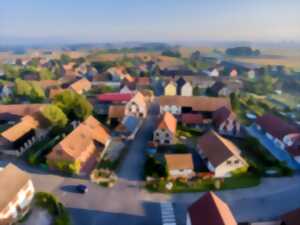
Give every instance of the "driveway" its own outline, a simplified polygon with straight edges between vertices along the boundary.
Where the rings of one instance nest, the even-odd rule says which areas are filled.
[[[262,132],[256,129],[254,125],[251,126],[247,128],[246,128],[249,134],[259,140],[262,145],[276,158],[280,161],[286,162],[288,166],[292,169],[296,170],[300,170],[300,164],[295,161],[290,155],[288,152],[281,149],[272,141],[265,136]]]

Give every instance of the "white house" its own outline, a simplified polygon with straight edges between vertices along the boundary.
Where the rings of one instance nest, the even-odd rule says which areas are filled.
[[[160,118],[157,127],[154,132],[153,139],[157,144],[170,144],[174,143],[176,134],[177,121],[176,119],[171,113],[167,112]]]
[[[288,123],[279,117],[269,113],[257,118],[256,123],[256,128],[261,131],[265,133],[266,137],[274,142],[274,144],[278,146],[281,149],[288,152],[293,156],[296,161],[300,163],[300,130],[294,125]]]
[[[31,202],[34,196],[34,187],[29,175],[24,172],[12,164],[8,164],[4,169],[0,171],[0,224],[5,224],[10,225],[14,223],[20,219],[25,216],[25,214],[29,211]]]
[[[213,68],[211,69],[205,70],[204,72],[207,76],[212,77],[219,77],[220,74],[218,69],[217,68]]]
[[[256,73],[255,70],[249,70],[247,73],[248,78],[250,79],[254,79],[256,77]]]
[[[220,108],[214,112],[212,117],[213,123],[218,133],[225,135],[238,135],[240,132],[240,124],[236,117],[235,113],[226,107],[222,107]]]
[[[186,82],[181,88],[181,96],[193,96],[193,87],[191,83],[190,82]]]
[[[243,168],[247,169],[248,165],[246,161],[242,158],[241,153],[237,146],[230,141],[222,137],[214,131],[210,131],[205,134],[199,138],[198,143],[198,152],[203,159],[207,161],[207,166],[210,171],[213,172],[215,177],[230,177],[235,170]]]
[[[125,106],[125,115],[128,116],[135,116],[139,118],[145,118],[147,115],[148,108],[148,104],[144,95],[139,92],[137,92],[134,96]]]
[[[194,175],[194,167],[193,163],[192,154],[165,154],[165,158],[167,166],[168,172],[169,177],[173,179],[182,178],[192,178]]]

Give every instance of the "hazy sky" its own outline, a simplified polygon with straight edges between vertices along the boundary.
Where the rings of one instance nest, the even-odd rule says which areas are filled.
[[[179,41],[214,40],[250,40],[254,41],[261,40],[289,40],[300,41],[300,0],[0,0],[0,37],[37,38],[58,38],[76,41]]]

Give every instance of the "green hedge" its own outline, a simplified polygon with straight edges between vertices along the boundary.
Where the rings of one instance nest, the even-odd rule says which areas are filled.
[[[48,212],[53,218],[53,225],[70,225],[72,224],[68,213],[63,204],[59,202],[57,198],[51,194],[43,192],[39,192],[35,194],[35,196],[34,201],[35,205],[48,211]]]

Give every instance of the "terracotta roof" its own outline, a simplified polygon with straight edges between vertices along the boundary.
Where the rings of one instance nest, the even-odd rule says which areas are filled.
[[[129,93],[104,93],[106,94],[102,94],[98,95],[98,100],[101,102],[127,102],[131,100],[134,95],[135,94]]]
[[[222,201],[219,197],[212,192],[207,192],[209,193],[204,194],[201,198],[194,203],[188,208],[188,212],[190,216],[191,221],[191,225],[237,225],[237,223],[230,209],[226,203]]]
[[[85,78],[83,78],[81,79],[77,81],[76,81],[70,85],[70,88],[74,91],[78,93],[81,93],[83,91],[88,90],[90,89],[92,85],[90,81],[89,81]]]
[[[240,151],[237,146],[227,139],[226,139],[222,137],[214,131],[211,130],[199,138],[198,143],[198,147],[202,150],[203,154],[207,157],[210,163],[215,167],[217,167],[225,161],[234,155],[235,156],[245,163],[246,163],[244,159],[240,156]]]
[[[38,121],[34,118],[31,116],[26,116],[22,118],[21,121],[1,133],[1,136],[5,138],[7,140],[11,142],[15,142],[17,140],[22,137],[31,130],[34,129],[36,129],[39,125],[39,121]]]
[[[202,124],[203,122],[203,116],[201,114],[185,113],[183,114],[182,114],[181,118],[181,122],[185,124]]]
[[[59,154],[55,151],[63,151],[65,155],[66,155],[72,160],[79,159],[84,152],[87,151],[89,146],[95,141],[104,145],[105,145],[110,138],[108,131],[104,128],[102,124],[93,117],[89,116],[88,118],[77,127],[68,135],[60,142],[56,145],[51,153],[47,157],[50,159],[55,159]]]
[[[165,157],[168,169],[171,170],[189,169],[191,169],[193,170],[194,168],[192,156],[192,154],[165,154]]]
[[[235,119],[236,117],[235,113],[230,110],[226,107],[222,107],[218,109],[214,112],[213,113],[213,117],[212,115],[213,122],[216,127],[218,127],[224,122],[228,119]]]
[[[65,89],[58,87],[54,87],[56,88],[51,88],[49,92],[49,98],[53,99],[55,96],[63,92],[64,90]]]
[[[157,128],[162,129],[167,129],[173,133],[174,134],[176,133],[177,121],[175,117],[170,113],[169,112],[165,112],[163,116],[161,118],[158,124]]]
[[[269,113],[257,118],[256,123],[262,127],[262,129],[269,133],[274,137],[278,138],[278,139],[282,140],[285,135],[296,133],[300,133],[300,131],[294,126],[288,123],[279,117]]]
[[[160,96],[159,99],[160,106],[170,105],[174,105],[184,107],[190,107],[195,111],[209,112],[213,112],[222,107],[225,106],[230,109],[231,109],[231,105],[229,100],[228,98],[218,97],[195,96],[194,96]]]
[[[123,105],[110,105],[109,108],[108,117],[111,118],[123,118],[124,116],[125,110],[125,106]]]
[[[144,106],[146,105],[146,101],[145,97],[141,92],[137,92],[131,100],[132,101],[136,102],[138,105],[142,105]]]
[[[10,163],[1,171],[0,172],[0,212],[4,209],[5,209],[9,202],[13,201],[19,191],[27,184],[30,179],[29,175],[21,170],[17,167],[14,165]]]
[[[28,115],[30,115],[40,110],[41,107],[46,105],[48,104],[14,104],[10,105],[0,105],[0,120],[7,115],[13,115],[21,117]]]
[[[300,208],[297,209],[287,213],[282,216],[281,217],[282,223],[283,221],[285,225],[299,225],[300,217]]]

